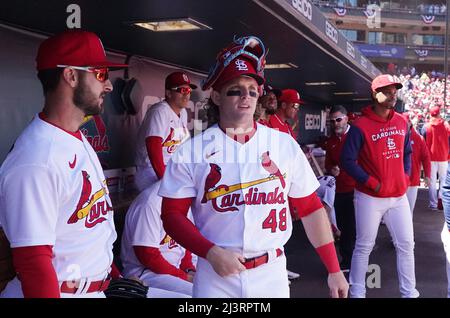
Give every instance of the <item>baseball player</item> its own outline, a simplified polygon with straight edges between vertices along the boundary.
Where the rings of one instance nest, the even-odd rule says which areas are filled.
[[[339,251],[342,258],[340,263],[342,271],[347,272],[350,268],[352,255],[355,243],[356,235],[354,209],[354,192],[355,182],[353,178],[348,175],[345,171],[340,169],[340,157],[342,152],[342,148],[346,139],[350,126],[348,122],[347,110],[343,106],[337,105],[330,110],[330,125],[332,129],[332,133],[326,144],[326,150],[325,167],[328,173],[332,175],[336,178],[336,193],[334,205],[337,221],[337,226],[341,232],[339,247]]]
[[[425,178],[424,177],[425,186],[429,186],[430,180],[430,175],[431,165],[429,152],[427,147],[424,141],[422,136],[417,133],[412,124],[409,111],[402,114],[407,121],[410,134],[411,145],[412,151],[411,160],[412,158],[411,167],[411,172],[409,186],[407,192],[407,196],[412,216],[416,202],[418,189],[420,185],[420,179],[421,167],[423,166]]]
[[[108,287],[113,255],[113,243],[116,238],[112,206],[101,165],[95,152],[79,129],[85,116],[102,113],[104,97],[113,90],[108,77],[109,70],[124,68],[128,65],[113,63],[107,60],[101,41],[94,33],[77,30],[72,30],[50,37],[41,44],[36,58],[38,75],[43,87],[45,104],[42,112],[35,116],[18,138],[0,169],[0,221],[10,243],[17,277],[9,283],[3,294],[14,297],[104,297],[103,291]]]
[[[192,262],[191,253],[176,243],[163,229],[161,217],[161,204],[162,198],[156,194],[160,186],[160,181],[158,181],[146,189],[133,201],[126,215],[124,231],[122,236],[121,259],[124,267],[123,274],[126,277],[136,277],[148,285],[157,288],[171,291],[183,294],[187,296],[192,296],[192,282],[195,271],[195,267]]]
[[[399,275],[399,284],[402,297],[418,297],[419,293],[416,288],[414,257],[414,243],[412,219],[406,194],[409,179],[410,159],[411,149],[409,139],[407,123],[403,117],[393,110],[397,99],[397,90],[403,86],[390,75],[380,75],[374,79],[371,86],[374,103],[361,111],[363,115],[352,123],[342,152],[341,159],[342,168],[356,180],[355,198],[356,242],[352,258],[350,273],[350,296],[358,298],[366,296],[365,278],[368,267],[369,256],[373,248],[381,219],[384,219],[393,240],[397,255],[397,268]]]
[[[274,115],[277,108],[277,97],[281,95],[281,90],[275,89],[269,85],[265,84],[264,87],[262,96],[258,99],[257,107],[255,113],[255,120],[259,123],[268,126],[268,121],[271,115]]]
[[[429,207],[432,209],[437,210],[438,206],[438,193],[436,187],[437,176],[439,176],[439,183],[441,184],[444,180],[447,169],[448,163],[449,145],[450,127],[440,116],[440,106],[435,106],[430,109],[431,120],[423,127],[422,132],[430,154],[431,166],[429,193]]]
[[[295,120],[297,119],[297,115],[300,105],[304,104],[304,102],[300,97],[299,93],[293,89],[286,89],[281,91],[281,95],[278,99],[278,107],[274,115],[270,116],[267,126],[272,128],[277,129],[282,132],[289,133],[295,139],[294,133],[291,127],[287,121],[288,119]]]
[[[298,144],[288,135],[255,123],[253,117],[258,97],[259,86],[265,82],[262,75],[265,59],[265,50],[261,41],[254,37],[237,38],[218,54],[216,63],[202,87],[205,91],[212,86],[210,106],[217,109],[220,121],[181,146],[168,163],[159,193],[163,197],[161,217],[167,233],[176,241],[199,256],[193,289],[193,297],[290,297],[283,246],[291,235],[292,224],[289,206],[293,207],[292,212],[300,214],[309,238],[329,272],[329,286],[333,297],[346,297],[348,285],[339,267],[327,215],[315,193],[318,182]],[[191,206],[195,225],[185,216]]]
[[[197,89],[196,85],[192,84],[188,76],[183,72],[174,72],[167,76],[165,82],[165,99],[149,108],[141,125],[138,132],[138,144],[136,150],[136,166],[135,183],[140,192],[158,180],[162,178],[168,161],[179,145],[190,137],[187,127],[187,113],[185,108],[188,106],[192,89]]]

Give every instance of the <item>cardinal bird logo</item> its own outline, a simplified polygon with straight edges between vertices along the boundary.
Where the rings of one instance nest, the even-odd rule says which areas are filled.
[[[207,199],[206,194],[207,196],[208,191],[216,187],[217,183],[220,181],[221,177],[221,169],[217,164],[211,163],[210,164],[210,171],[206,179],[204,189],[204,195],[202,199],[201,203],[206,203]]]
[[[269,151],[266,152],[261,155],[261,163],[263,168],[273,176],[276,176],[280,181],[282,188],[284,189],[286,184],[283,176],[277,165],[271,159],[269,155]]]
[[[82,171],[83,182],[82,187],[80,198],[74,212],[68,221],[68,224],[72,224],[77,222],[79,220],[78,213],[89,200],[91,195],[92,188],[92,184],[89,180],[89,175],[86,171]]]

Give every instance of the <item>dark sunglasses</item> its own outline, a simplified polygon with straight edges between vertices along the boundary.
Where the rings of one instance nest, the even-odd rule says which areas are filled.
[[[191,93],[192,92],[192,88],[190,87],[175,87],[170,89],[173,91],[175,91],[183,95],[187,95]]]
[[[109,79],[109,72],[108,68],[104,68],[84,67],[76,66],[64,65],[57,65],[57,67],[69,68],[77,70],[80,70],[88,72],[93,73],[98,81],[102,82],[102,83]]]
[[[335,118],[336,119],[330,118],[331,123],[332,122],[336,122],[338,123],[342,121],[346,116],[341,116],[343,117],[339,117]]]
[[[237,96],[239,97],[243,95],[243,92],[239,90],[229,90],[228,92],[227,90],[226,96]],[[257,98],[258,96],[258,92],[254,91],[249,91],[248,95],[253,98]]]

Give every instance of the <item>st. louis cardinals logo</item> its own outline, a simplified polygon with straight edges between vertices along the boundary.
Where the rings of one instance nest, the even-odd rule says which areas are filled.
[[[237,70],[242,71],[248,71],[248,66],[245,62],[245,61],[238,59],[235,62],[236,68]]]
[[[176,130],[175,129],[171,127],[170,130],[168,137],[163,142],[162,146],[167,148],[167,152],[170,153],[174,153],[177,148],[184,140],[187,137],[188,133],[186,128],[185,127],[181,128],[175,128],[178,129],[182,129],[183,131],[183,137],[178,139],[175,138],[175,134]]]
[[[211,201],[214,210],[221,212],[229,212],[238,210],[237,206],[245,204],[250,205],[281,204],[285,203],[285,199],[283,191],[286,185],[285,180],[286,174],[282,174],[280,170],[275,163],[271,159],[268,151],[261,155],[261,163],[263,168],[270,173],[268,177],[248,182],[231,185],[224,185],[226,184],[217,185],[222,176],[220,167],[216,164],[210,162],[210,171],[205,181],[204,195],[200,203],[207,203],[207,201]],[[257,185],[272,181],[278,179],[282,187],[277,187],[271,192],[260,192]],[[243,199],[240,193],[234,193],[240,191],[249,188]]]
[[[161,240],[160,245],[163,245],[168,244],[168,249],[172,249],[177,247],[179,246],[177,242],[170,237],[170,236],[166,234],[162,241]]]
[[[113,210],[106,200],[99,200],[104,197],[106,193],[105,188],[102,188],[93,194],[92,194],[92,185],[89,179],[89,175],[86,171],[82,171],[82,176],[83,180],[81,194],[75,210],[70,217],[67,222],[69,224],[73,224],[85,218],[85,228],[91,228],[100,223],[106,220],[105,216],[109,212]]]

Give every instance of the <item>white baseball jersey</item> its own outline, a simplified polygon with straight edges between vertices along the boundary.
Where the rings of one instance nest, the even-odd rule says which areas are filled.
[[[103,279],[109,271],[113,260],[113,243],[116,238],[112,206],[103,172],[96,154],[84,136],[80,132],[78,137],[47,122],[36,116],[17,139],[12,150],[7,157],[0,169],[0,221],[13,248],[26,246],[53,245],[53,265],[59,281],[76,280],[82,278]]]
[[[202,235],[219,246],[237,251],[247,258],[255,257],[284,246],[291,234],[292,228],[291,216],[289,211],[288,196],[296,198],[308,196],[316,190],[319,184],[305,156],[294,139],[289,135],[258,124],[256,133],[248,142],[241,144],[228,137],[217,125],[213,126],[182,145],[169,162],[159,192],[161,196],[172,198],[195,198],[192,205],[192,212],[195,223]]]
[[[138,188],[141,191],[153,183],[158,180],[157,176],[148,156],[145,140],[151,136],[161,137],[163,141],[163,158],[165,166],[172,155],[180,144],[190,137],[187,127],[187,114],[186,109],[182,109],[179,116],[175,113],[166,101],[162,101],[149,108],[142,123],[138,132],[138,142],[136,150],[136,166],[137,170],[135,176],[135,181]]]
[[[124,269],[122,274],[126,277],[140,277],[146,269],[138,260],[134,252],[133,246],[144,246],[158,248],[165,260],[178,269],[185,254],[185,249],[179,245],[165,233],[161,218],[161,208],[162,198],[157,194],[160,184],[160,180],[142,192],[132,203],[127,212],[124,230],[122,237],[121,254],[121,258]]]
[[[319,181],[320,185],[317,191],[317,194],[320,199],[332,209],[334,208],[335,195],[336,189],[336,182],[335,177],[327,175],[323,175],[325,176],[321,176],[317,177],[318,181]]]

